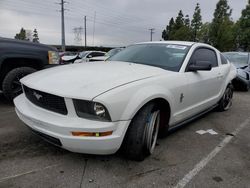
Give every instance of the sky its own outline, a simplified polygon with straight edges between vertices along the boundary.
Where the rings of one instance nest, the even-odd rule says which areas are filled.
[[[212,20],[215,7],[218,0],[130,0],[66,0],[65,7],[65,23],[66,45],[84,45],[84,28],[81,36],[82,40],[77,40],[74,28],[84,27],[84,16],[87,16],[87,45],[92,46],[125,46],[134,43],[148,41],[150,40],[150,28],[154,28],[153,40],[161,40],[161,33],[168,23],[171,17],[176,17],[180,9],[183,11],[184,15],[188,14],[191,18],[193,14],[196,3],[200,3],[203,22],[209,22]],[[61,0],[0,0],[0,36],[5,37],[12,38],[19,32],[22,27],[28,30],[32,30],[37,29],[41,43],[50,44],[61,44],[61,19],[60,4]],[[235,22],[240,17],[242,9],[244,9],[249,0],[229,0],[229,6],[233,9],[232,18]]]

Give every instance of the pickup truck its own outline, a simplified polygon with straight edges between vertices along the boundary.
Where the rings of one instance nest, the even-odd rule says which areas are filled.
[[[23,77],[38,70],[50,67],[59,64],[59,55],[57,49],[43,44],[33,43],[28,41],[24,41],[4,38],[0,38],[0,89],[6,98],[11,101],[18,95],[22,93],[22,88],[19,80]]]

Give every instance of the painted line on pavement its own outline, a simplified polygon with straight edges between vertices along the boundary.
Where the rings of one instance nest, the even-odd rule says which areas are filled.
[[[11,179],[15,178],[29,174],[41,171],[51,168],[58,166],[60,164],[55,164],[57,165],[52,165],[39,169],[37,169],[33,170],[18,174],[6,177],[0,179],[0,183],[8,180]]]
[[[16,111],[14,110],[9,110],[11,111],[0,112],[0,115],[4,114],[2,115],[12,113]]]
[[[250,121],[250,118],[248,118],[241,124],[239,126],[236,130],[229,135],[224,138],[209,154],[198,163],[196,164],[194,168],[185,175],[177,184],[174,188],[184,188],[199,172],[218,154],[233,138],[235,136],[246,126],[249,125]]]

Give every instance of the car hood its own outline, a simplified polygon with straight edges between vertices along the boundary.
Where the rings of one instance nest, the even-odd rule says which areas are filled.
[[[21,83],[31,88],[42,91],[52,94],[64,97],[91,100],[97,96],[107,91],[123,85],[144,79],[159,75],[168,73],[171,74],[171,72],[163,69],[151,66],[137,64],[125,62],[118,62],[113,61],[109,62],[101,62],[91,63],[77,64],[65,65],[40,71],[33,74],[27,76],[21,79]]]

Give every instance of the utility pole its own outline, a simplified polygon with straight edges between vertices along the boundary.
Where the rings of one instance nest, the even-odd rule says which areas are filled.
[[[93,34],[92,45],[94,46],[95,33],[95,29],[96,15],[96,11],[94,12],[94,16],[93,29]]]
[[[87,29],[86,26],[87,28],[86,23],[86,16],[84,16],[84,24],[85,38],[85,49],[87,46],[87,40],[86,33]]]
[[[150,40],[151,42],[153,38],[153,34],[155,29],[153,28],[148,29],[150,30]]]
[[[62,51],[65,51],[65,31],[64,16],[64,10],[65,12],[64,4],[67,3],[63,0],[61,0],[61,3],[57,3],[61,5],[61,11],[60,9],[61,15],[61,39]]]

